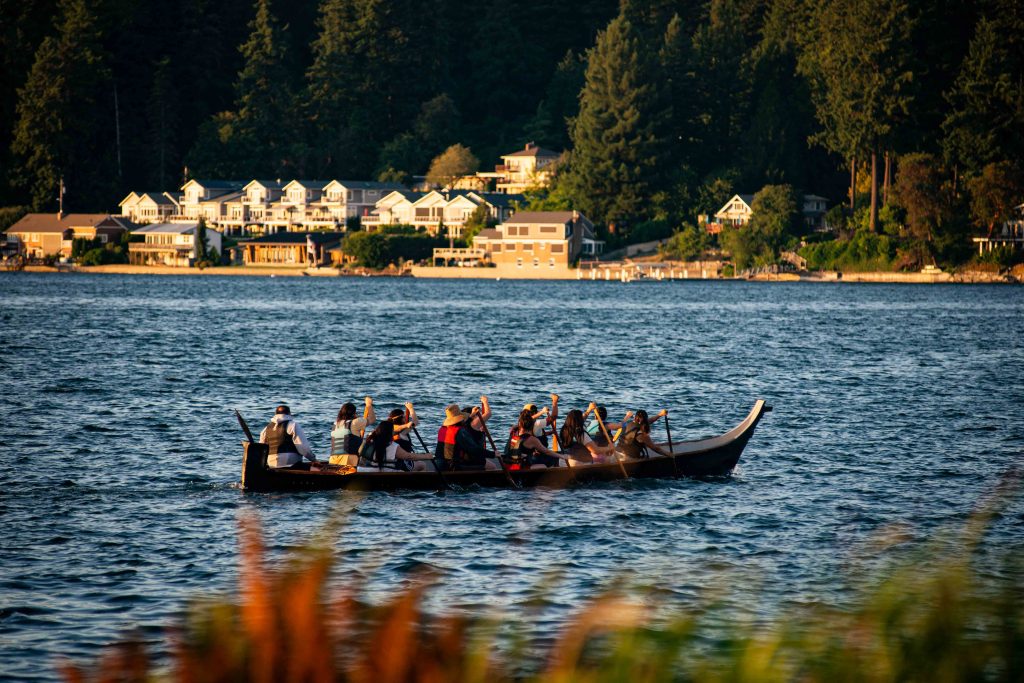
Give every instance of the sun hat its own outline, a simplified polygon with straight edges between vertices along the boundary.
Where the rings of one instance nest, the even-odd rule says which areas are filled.
[[[443,423],[443,426],[450,426],[462,422],[466,417],[458,405],[453,403],[448,406],[445,411],[446,413],[446,418]]]

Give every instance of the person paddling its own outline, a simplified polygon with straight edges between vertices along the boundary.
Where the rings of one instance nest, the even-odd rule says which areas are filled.
[[[414,451],[414,446],[410,437],[411,430],[420,424],[413,405],[411,402],[406,402],[404,411],[401,409],[395,409],[390,412],[387,421],[391,422],[394,426],[394,432],[393,441],[410,453]]]
[[[416,454],[406,449],[394,440],[395,434],[395,425],[390,419],[381,422],[367,438],[373,442],[375,458],[379,467],[390,470],[419,472],[427,470],[426,461],[432,460],[433,456],[429,454]]]
[[[608,413],[605,405],[598,406],[592,401],[582,415],[584,419],[590,415],[595,415],[595,418],[599,418],[609,433],[614,434],[625,426],[633,415],[633,411],[627,411],[621,422],[608,422]],[[592,419],[587,425],[585,429],[587,435],[599,446],[605,446],[609,445],[600,424],[597,419]]]
[[[552,402],[550,408],[546,408],[539,410],[535,404],[531,403],[524,405],[523,411],[529,411],[534,419],[534,434],[540,441],[544,447],[548,446],[548,437],[554,433],[553,427],[556,423],[558,416],[558,406],[559,396],[553,392],[550,396]]]
[[[357,456],[366,428],[376,422],[376,418],[372,398],[368,396],[364,398],[364,417],[356,417],[356,407],[352,402],[347,402],[341,406],[331,433],[331,456],[329,460],[330,464],[355,465],[358,458],[349,456]]]
[[[656,420],[667,415],[667,411],[661,410],[653,419],[649,419],[646,411],[638,409],[632,421],[626,425],[622,434],[616,445],[618,451],[628,458],[637,459],[649,457],[649,451],[652,450],[661,455],[669,455],[670,453],[653,442],[650,435],[650,426]]]
[[[569,457],[568,466],[577,466],[604,462],[606,456],[611,455],[615,448],[607,444],[607,439],[602,439],[605,443],[601,446],[587,433],[584,427],[584,413],[577,409],[573,409],[567,414],[559,434],[559,441],[562,449]]]
[[[267,461],[268,467],[278,469],[285,468],[308,469],[309,465],[302,464],[303,456],[313,464],[318,462],[303,431],[291,415],[288,405],[281,404],[275,409],[275,414],[268,424],[260,433],[259,442],[269,446],[269,453]]]
[[[524,409],[520,414],[519,422],[510,435],[509,449],[510,459],[524,469],[535,469],[559,466],[559,460],[568,462],[569,458],[551,450],[535,434],[535,420],[529,409]]]
[[[475,430],[468,427],[467,422],[472,416],[462,411],[457,404],[451,404],[446,409],[446,418],[438,432],[435,461],[442,464],[448,470],[471,470],[498,469],[497,465],[488,459],[495,456],[474,435]]]

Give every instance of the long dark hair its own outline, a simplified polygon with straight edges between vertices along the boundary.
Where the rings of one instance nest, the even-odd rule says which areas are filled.
[[[639,426],[644,433],[650,433],[650,424],[647,411],[641,409],[637,411],[632,421]]]
[[[392,441],[394,433],[394,423],[389,420],[384,420],[378,424],[369,437],[374,445],[374,458],[378,464],[383,463],[386,458],[386,451]]]
[[[560,444],[563,449],[576,444],[583,445],[584,429],[584,423],[582,411],[577,409],[572,409],[566,416],[560,431]]]
[[[350,402],[347,402],[341,406],[337,416],[337,422],[354,419],[356,415],[356,409],[354,404]]]
[[[534,430],[535,420],[531,411],[525,408],[520,414],[517,425],[521,433],[532,435]]]

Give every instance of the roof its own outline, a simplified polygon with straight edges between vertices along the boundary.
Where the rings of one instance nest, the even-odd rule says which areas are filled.
[[[524,149],[512,153],[501,155],[502,158],[509,157],[535,157],[540,156],[557,157],[561,154],[538,146],[531,142],[532,143],[527,143]]]
[[[807,194],[803,196],[803,201],[809,201],[813,200],[818,201],[828,201],[828,198],[817,195],[811,194]]]
[[[192,183],[197,184],[206,189],[215,190],[232,190],[241,189],[246,183],[245,181],[233,180],[216,180],[190,179],[179,189],[183,189],[188,185]]]
[[[139,199],[148,198],[158,204],[165,205],[176,205],[176,203],[167,193],[155,192],[144,192],[139,194]]]
[[[287,188],[293,185],[298,185],[307,189],[321,190],[326,186],[332,183],[334,181],[326,180],[316,180],[312,179],[308,180],[295,179],[288,182],[282,187]]]
[[[324,231],[314,232],[286,232],[266,235],[241,242],[243,244],[307,244],[307,235],[317,245],[329,244],[340,240],[345,233],[339,232],[328,232]]]
[[[391,182],[363,181],[339,180],[333,181],[343,186],[347,189],[367,189],[390,190],[394,190],[398,191],[405,190],[405,186],[399,183]]]
[[[474,194],[481,198],[489,204],[496,207],[505,208],[514,208],[512,202],[526,202],[525,196],[521,194],[491,193],[493,192],[479,192]]]
[[[222,203],[241,198],[244,193],[240,190],[236,191],[231,191],[213,196],[209,198],[200,200],[200,204],[211,203]]]
[[[110,214],[67,214],[59,218],[57,213],[31,213],[24,216],[6,231],[7,233],[24,232],[52,233],[61,232],[74,227],[94,227],[109,220],[109,227],[125,227],[121,222],[112,218]]]
[[[403,189],[397,189],[399,190],[394,190],[385,195],[380,201],[396,193],[400,195],[410,202],[416,202],[428,193]]]
[[[752,208],[754,194],[735,194],[714,214],[717,216],[727,211],[732,203],[738,198],[744,202],[748,207]]]
[[[132,234],[191,234],[196,230],[198,223],[195,222],[191,223],[159,223],[136,227],[132,230]]]
[[[476,236],[477,237],[487,239],[502,239],[502,234],[496,229],[492,228],[488,228],[480,231]]]
[[[276,180],[263,180],[255,179],[246,184],[242,189],[247,189],[254,184],[258,184],[268,189],[274,189],[279,190],[283,188],[284,186],[280,179]]]
[[[573,221],[575,217],[582,217],[582,215],[572,211],[553,211],[551,212],[517,212],[504,222],[508,224],[518,225],[522,224],[559,223],[564,224]]]

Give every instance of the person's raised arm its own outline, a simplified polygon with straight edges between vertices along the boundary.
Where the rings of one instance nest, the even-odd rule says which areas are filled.
[[[485,395],[480,396],[481,405],[480,420],[483,422],[485,422],[490,418],[492,413],[490,407],[488,397]]]
[[[652,424],[659,419],[667,415],[667,410],[663,409],[653,417],[649,419],[649,424]]]
[[[550,414],[548,418],[548,423],[553,425],[557,421],[558,415],[558,405],[559,397],[556,393],[552,393],[550,396],[552,402]]]
[[[588,417],[591,413],[596,413],[597,407],[594,402],[590,402],[588,406],[584,412],[583,411],[582,417],[584,418]]]
[[[408,423],[412,426],[418,426],[419,422],[418,417],[415,411],[413,404],[410,402],[406,402],[405,406],[408,412]]]
[[[372,398],[370,396],[366,396],[364,400],[364,417],[368,425],[376,423],[376,417]]]

